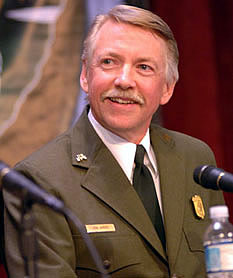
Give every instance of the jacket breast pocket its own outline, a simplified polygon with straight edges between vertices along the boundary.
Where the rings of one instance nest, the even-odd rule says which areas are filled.
[[[204,252],[203,241],[204,234],[205,232],[205,225],[203,228],[199,229],[198,230],[196,225],[195,227],[184,227],[184,233],[187,243],[189,247],[190,251],[195,252]]]
[[[114,235],[114,233],[99,233],[95,234],[89,234],[102,260],[103,265],[107,272],[111,274],[113,278],[116,274],[118,278],[119,277],[135,277],[135,273],[143,273],[143,271],[140,260],[140,249],[139,242],[137,245],[137,240],[136,236],[132,235]],[[93,259],[90,254],[86,244],[83,239],[78,235],[73,235],[75,243],[76,251],[77,255],[76,270],[78,277],[82,277],[89,278],[99,277],[99,271]]]

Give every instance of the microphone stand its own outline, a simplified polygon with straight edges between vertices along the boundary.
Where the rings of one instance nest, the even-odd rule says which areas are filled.
[[[38,278],[37,266],[36,262],[38,257],[38,251],[36,238],[36,234],[34,230],[34,218],[32,212],[32,207],[33,203],[26,197],[26,200],[23,201],[22,212],[21,220],[20,245],[21,253],[23,257],[24,261],[25,269],[25,275],[27,275],[23,278]]]

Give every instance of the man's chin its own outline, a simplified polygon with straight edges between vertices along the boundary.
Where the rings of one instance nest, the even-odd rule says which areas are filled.
[[[147,128],[146,125],[140,132],[139,129],[139,123],[130,123],[127,121],[122,120],[124,119],[118,119],[115,121],[109,121],[102,124],[105,128],[114,134],[130,142],[136,143],[139,139],[137,138],[143,138],[146,132]]]

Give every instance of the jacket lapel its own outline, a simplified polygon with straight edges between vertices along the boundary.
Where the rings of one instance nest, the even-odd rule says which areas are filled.
[[[184,171],[185,167],[184,162],[177,152],[176,153],[175,143],[171,137],[168,134],[161,132],[159,128],[151,131],[152,145],[153,145],[157,161],[160,180],[164,220],[165,229],[167,245],[167,253],[170,267],[172,267],[175,263],[176,258],[181,238],[182,232],[182,226],[184,215],[184,210],[185,190],[184,186],[185,182],[185,176]]]

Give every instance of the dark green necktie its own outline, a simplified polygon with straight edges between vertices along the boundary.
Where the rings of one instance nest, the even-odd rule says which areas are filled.
[[[150,217],[153,224],[158,234],[164,248],[165,250],[166,244],[165,234],[162,217],[158,200],[156,193],[154,184],[153,179],[149,170],[144,164],[144,156],[146,151],[142,145],[137,145],[135,159],[135,168],[133,178],[133,185],[139,196],[140,197],[147,212]]]

